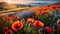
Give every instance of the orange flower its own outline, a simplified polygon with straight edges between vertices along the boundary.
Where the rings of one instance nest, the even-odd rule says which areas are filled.
[[[34,21],[34,19],[32,18],[28,18],[27,21],[29,23],[33,23]]]
[[[12,30],[9,30],[4,33],[6,34],[12,34]]]
[[[8,21],[13,20],[14,20],[14,16],[9,16],[8,19]]]
[[[8,26],[4,26],[3,28],[2,26],[2,31],[5,32],[8,30]]]
[[[40,28],[44,26],[44,25],[41,21],[37,20],[34,22],[34,26],[37,28]]]
[[[12,29],[15,31],[20,30],[23,28],[23,25],[21,21],[15,21],[12,25]]]

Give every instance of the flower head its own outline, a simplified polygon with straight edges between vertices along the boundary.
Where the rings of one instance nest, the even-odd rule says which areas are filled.
[[[60,15],[60,12],[57,14]]]
[[[8,16],[4,15],[4,19],[8,18],[6,17]]]
[[[57,6],[53,5],[49,7],[51,8],[50,9],[54,11],[56,8],[56,7]]]
[[[60,15],[57,15],[56,18],[60,19]]]
[[[46,27],[42,28],[42,31],[45,32],[46,32]]]
[[[46,27],[46,31],[50,33],[54,32],[54,29],[50,28],[51,27]]]
[[[51,18],[47,18],[51,21],[53,19]]]
[[[36,28],[40,28],[44,26],[43,22],[42,22],[38,20],[37,19],[34,23],[34,25]]]
[[[6,34],[12,34],[12,30],[9,30],[4,33]]]
[[[2,26],[2,31],[5,32],[8,30],[8,26],[4,26],[3,28]]]
[[[60,28],[60,24],[58,24],[58,28]]]
[[[43,12],[43,14],[48,14],[48,12]]]
[[[42,9],[47,10],[50,8],[45,6],[45,7]]]
[[[60,9],[60,5],[58,5],[57,8]]]
[[[32,18],[28,18],[27,21],[29,23],[33,23],[34,21],[34,19]]]
[[[20,21],[15,21],[12,25],[12,29],[15,31],[20,30],[23,28],[23,23]]]
[[[19,16],[16,15],[15,18],[18,19],[19,19]]]
[[[56,23],[54,23],[53,26],[58,26],[58,24]]]
[[[13,20],[14,20],[14,16],[9,16],[8,19],[8,21]]]
[[[45,27],[41,29],[43,30],[41,31],[50,33],[54,32],[54,29],[53,29],[49,27]]]

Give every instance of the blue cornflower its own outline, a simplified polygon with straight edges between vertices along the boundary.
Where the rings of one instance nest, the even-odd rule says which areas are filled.
[[[47,18],[50,20],[52,20],[52,18]]]
[[[60,12],[57,14],[60,15]]]
[[[56,17],[56,18],[60,19],[60,12],[59,12]]]
[[[60,19],[60,15],[58,15],[55,17]]]
[[[54,14],[49,14],[49,17],[52,17],[53,15]]]
[[[42,28],[42,31],[45,32],[46,32],[46,27]]]
[[[55,26],[55,27],[59,25],[56,23],[54,23],[53,26]]]

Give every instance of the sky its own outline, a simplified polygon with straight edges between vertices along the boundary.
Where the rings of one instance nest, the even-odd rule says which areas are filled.
[[[39,3],[37,2],[42,3],[53,3],[60,2],[60,0],[0,0],[0,2],[5,2],[12,3],[19,4],[23,4],[34,3]]]

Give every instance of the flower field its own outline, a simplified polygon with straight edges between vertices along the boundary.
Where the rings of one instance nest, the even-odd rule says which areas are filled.
[[[21,17],[17,15],[12,14],[14,15],[6,15],[0,16],[0,34],[60,34],[60,4],[56,5],[53,5],[49,6],[51,5],[39,7],[29,9],[29,10],[33,10],[34,11],[31,15],[27,16],[30,12],[33,12],[31,11],[27,14],[25,13],[22,19],[20,19]],[[20,13],[20,15],[21,15],[21,14]],[[24,19],[24,17],[25,17],[25,18]]]

